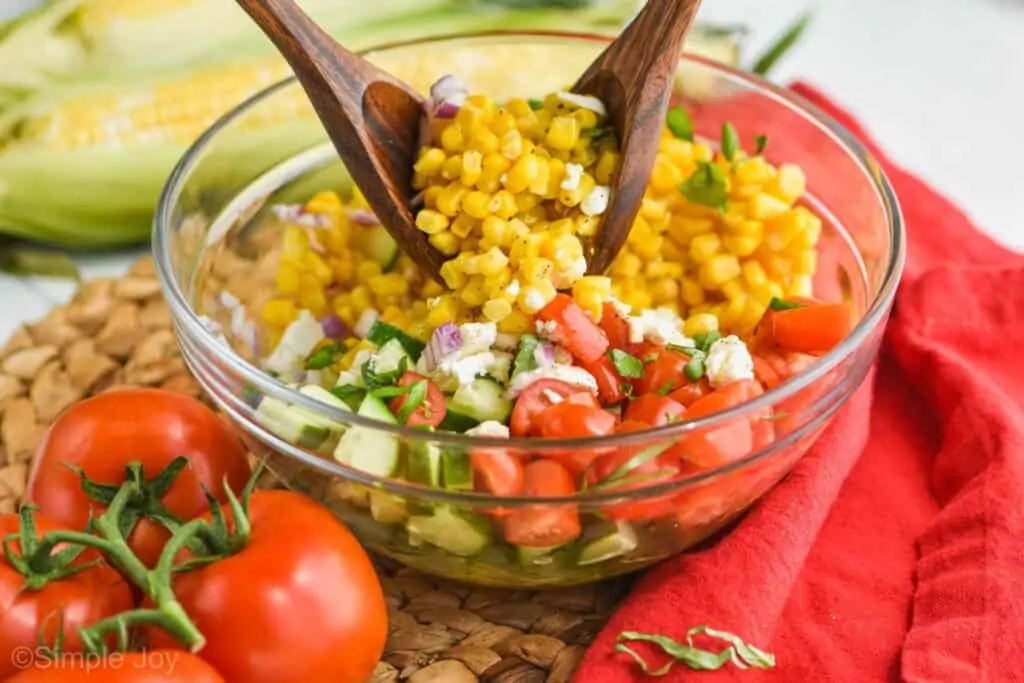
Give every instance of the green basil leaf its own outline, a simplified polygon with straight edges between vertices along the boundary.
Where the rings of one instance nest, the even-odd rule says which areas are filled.
[[[728,194],[725,171],[716,164],[705,162],[698,162],[697,168],[689,178],[679,185],[678,189],[690,202],[711,208],[720,209],[724,208],[728,199]]]
[[[722,132],[721,149],[723,154],[728,161],[733,161],[740,150],[740,141],[735,127],[731,123],[727,122],[723,124]]]
[[[785,300],[774,296],[770,301],[769,308],[774,311],[782,311],[796,309],[806,307],[802,303]]]
[[[667,396],[672,392],[673,388],[673,382],[668,382],[660,388],[657,392],[659,396]]]
[[[539,99],[533,98],[528,99],[528,104],[531,110],[537,111],[543,108],[543,101]]]
[[[687,110],[681,106],[674,106],[668,110],[666,118],[666,124],[670,131],[676,138],[692,142],[694,138],[693,133],[693,122]]]
[[[755,153],[759,155],[763,154],[767,146],[768,142],[768,137],[764,135],[760,135],[756,137],[756,146]]]
[[[618,349],[611,349],[608,354],[618,374],[624,378],[637,379],[643,377],[644,365],[638,358]]]

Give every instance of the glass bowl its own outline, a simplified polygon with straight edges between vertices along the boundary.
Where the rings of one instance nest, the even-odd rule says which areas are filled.
[[[578,584],[635,571],[688,548],[726,526],[786,475],[857,387],[875,360],[903,263],[905,238],[895,196],[878,166],[858,142],[832,120],[791,93],[749,75],[687,55],[680,60],[675,97],[690,108],[697,136],[716,141],[726,119],[735,123],[745,139],[767,135],[769,161],[800,164],[809,179],[806,202],[824,221],[814,285],[816,298],[849,301],[860,321],[844,342],[781,385],[731,410],[692,421],[607,438],[546,441],[484,438],[423,431],[369,420],[301,394],[261,370],[256,361],[269,345],[252,321],[272,293],[282,227],[271,206],[304,201],[320,189],[343,187],[347,176],[295,80],[276,84],[238,106],[201,137],[175,169],[160,200],[155,222],[154,252],[183,356],[202,386],[285,485],[327,504],[369,549],[431,574],[480,584],[534,587]],[[750,420],[760,438],[749,454],[717,468],[654,484],[637,480],[627,489],[593,489],[563,498],[501,498],[471,490],[433,488],[356,469],[284,439],[264,426],[253,406],[268,397],[305,410],[340,429],[363,430],[370,460],[426,450],[454,467],[478,449],[508,449],[523,457],[582,450],[643,449],[702,435],[711,440],[735,421]],[[559,33],[500,33],[428,39],[369,51],[369,58],[422,91],[444,73],[457,74],[474,89],[498,98],[530,97],[566,86],[604,48],[607,38]],[[577,541],[554,549],[514,546],[503,540],[503,531],[526,517],[539,526],[577,520],[583,530]]]

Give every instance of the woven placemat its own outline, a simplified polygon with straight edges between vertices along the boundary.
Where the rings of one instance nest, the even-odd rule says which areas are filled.
[[[97,279],[82,286],[70,304],[53,309],[45,319],[19,328],[0,351],[0,513],[15,512],[24,489],[28,466],[47,426],[72,402],[121,386],[160,387],[202,398],[202,390],[187,371],[174,339],[168,308],[161,295],[151,259],[140,260],[123,279]],[[562,683],[569,681],[586,647],[625,591],[624,581],[542,592],[510,591],[475,587],[429,577],[380,558],[377,562],[390,610],[391,631],[386,650],[371,683],[406,681],[413,683]]]

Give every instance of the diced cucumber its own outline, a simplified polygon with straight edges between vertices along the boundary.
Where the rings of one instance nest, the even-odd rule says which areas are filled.
[[[603,525],[586,535],[592,540],[583,539],[577,560],[577,565],[584,566],[600,563],[632,552],[638,546],[638,537],[632,526],[624,522],[619,522],[609,527]]]
[[[308,449],[317,449],[326,441],[332,432],[337,433],[344,431],[345,426],[300,406],[294,406],[268,396],[261,400],[256,412],[257,420],[276,435],[289,442]],[[325,389],[316,385],[308,385],[298,389],[301,393],[344,411],[349,412],[349,407]]]
[[[457,411],[448,408],[445,418],[438,427],[439,430],[463,433],[479,424],[479,421]]]
[[[443,452],[442,459],[442,478],[444,488],[451,490],[471,490],[473,486],[473,474],[468,453],[463,450],[454,450],[450,449]]]
[[[494,421],[505,424],[512,411],[512,402],[504,398],[504,388],[492,379],[480,378],[459,387],[448,403],[449,409],[467,416],[479,422]]]
[[[383,226],[376,225],[361,228],[360,241],[363,251],[371,258],[378,263],[385,272],[393,268],[397,262],[400,252],[398,244]]]
[[[399,341],[392,339],[383,344],[373,355],[369,361],[374,373],[380,375],[394,372],[400,369],[404,359],[407,367],[411,364],[411,360],[405,349]]]
[[[405,501],[400,497],[378,490],[370,490],[369,495],[370,512],[374,519],[384,524],[401,524],[408,518],[408,512]]]
[[[435,444],[427,442],[414,442],[409,449],[407,461],[407,477],[410,482],[434,488],[441,488],[441,471],[442,453],[440,448]]]
[[[407,334],[395,326],[376,320],[366,335],[366,339],[372,343],[382,347],[389,342],[393,340],[397,341],[414,361],[418,360],[425,347],[423,342]]]
[[[443,549],[455,555],[466,557],[478,554],[490,544],[491,536],[490,526],[486,520],[475,515],[454,510],[448,506],[438,506],[432,515],[418,515],[410,517],[406,525],[410,538],[410,542],[419,541],[425,542]]]
[[[335,459],[356,469],[378,476],[393,476],[399,468],[399,442],[396,437],[368,427],[352,427],[345,432],[334,452]],[[358,411],[359,415],[395,425],[397,420],[380,398],[368,394],[363,400]]]
[[[537,547],[515,546],[516,550],[517,558],[520,564],[526,567],[548,566],[556,563],[558,558],[556,552],[565,547],[564,545],[559,545],[550,547]]]

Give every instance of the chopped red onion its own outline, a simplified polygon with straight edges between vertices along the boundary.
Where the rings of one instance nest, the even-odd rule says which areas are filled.
[[[339,316],[335,315],[328,315],[320,320],[321,326],[326,337],[335,340],[341,340],[347,338],[349,331],[347,326]]]
[[[555,363],[555,347],[551,344],[542,342],[537,345],[534,351],[534,357],[539,367],[543,368],[552,367]]]
[[[346,209],[346,214],[351,221],[359,225],[370,226],[380,225],[380,221],[373,212],[363,209]]]
[[[447,322],[435,329],[424,351],[422,358],[427,371],[434,371],[441,359],[461,349],[463,344],[461,332],[457,326],[450,322]]]
[[[467,86],[454,76],[449,74],[442,77],[431,86],[430,91],[430,98],[434,106],[434,115],[437,116],[437,110],[446,104],[450,104],[456,107],[456,110],[463,105],[469,94],[469,90]]]
[[[352,331],[357,338],[364,339],[380,315],[375,309],[367,309],[360,317]]]
[[[460,106],[455,105],[452,102],[444,101],[436,105],[433,113],[435,118],[442,119],[454,119],[460,110]]]
[[[330,226],[330,218],[324,214],[312,213],[306,212],[304,205],[274,205],[271,210],[277,218],[282,221],[309,228],[320,228]]]

